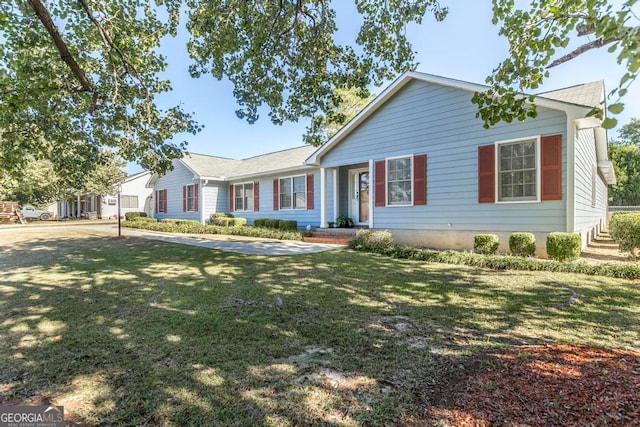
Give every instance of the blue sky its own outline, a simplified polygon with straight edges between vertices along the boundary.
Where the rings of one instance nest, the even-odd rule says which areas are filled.
[[[170,105],[181,103],[184,109],[195,114],[195,119],[205,127],[198,135],[179,135],[176,140],[186,140],[191,152],[235,158],[244,158],[301,145],[301,136],[309,122],[288,123],[280,126],[271,124],[265,110],[257,122],[252,125],[237,118],[235,112],[237,105],[232,92],[232,85],[226,80],[219,81],[210,76],[193,79],[188,74],[189,58],[184,47],[189,35],[182,29],[177,38],[164,40],[162,52],[168,59],[167,77],[172,81],[173,92],[164,96],[162,101]],[[492,25],[491,0],[456,0],[442,3],[449,5],[449,16],[442,22],[437,22],[431,17],[426,17],[422,25],[409,27],[408,33],[420,64],[417,71],[483,84],[486,77],[507,56],[507,42],[498,35],[499,28]],[[624,69],[617,65],[613,56],[605,50],[592,51],[551,70],[551,75],[538,92],[604,79],[607,90],[615,88]],[[336,4],[339,30],[338,41],[344,43],[353,41],[359,27],[359,20],[352,1],[339,0]],[[625,111],[617,117],[620,124],[624,124],[634,117],[640,117],[640,83],[636,82],[625,98]],[[128,172],[133,173],[141,169],[136,165],[129,165]],[[609,138],[615,138],[618,132],[609,130]],[[371,88],[377,94],[383,88]]]

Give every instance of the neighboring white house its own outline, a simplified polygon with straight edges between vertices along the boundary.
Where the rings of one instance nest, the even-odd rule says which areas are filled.
[[[606,112],[604,82],[595,82],[535,95],[539,116],[520,122],[500,123],[487,130],[476,116],[477,108],[471,101],[474,93],[486,90],[486,86],[422,73],[410,72],[402,75],[325,144],[315,151],[312,147],[300,147],[243,160],[238,160],[192,154],[174,162],[174,170],[161,177],[155,176],[148,183],[154,187],[154,215],[158,218],[187,218],[206,221],[213,212],[232,212],[251,221],[257,218],[296,219],[299,226],[325,227],[339,216],[350,216],[358,226],[391,230],[397,242],[437,248],[471,249],[476,233],[497,233],[505,251],[510,232],[533,232],[538,242],[544,242],[548,233],[558,231],[580,233],[584,246],[607,222],[608,185],[615,183],[613,168],[607,156],[607,136],[598,119],[586,116],[594,106]]]
[[[148,170],[129,176],[125,179],[122,185],[120,196],[121,208],[121,215],[123,216],[128,212],[145,212],[150,218],[153,212],[152,201],[152,189],[146,186],[151,174]],[[117,195],[108,195],[102,198],[101,214],[101,218],[105,218],[117,217]]]
[[[102,197],[89,194],[79,194],[74,199],[56,202],[48,206],[48,210],[54,212],[58,218],[117,218],[117,195],[107,195]],[[146,185],[151,175],[147,170],[139,173],[126,177],[122,185],[121,194],[121,215],[124,216],[126,212],[145,212],[148,216],[152,216],[153,211],[152,206],[152,189],[146,187]]]

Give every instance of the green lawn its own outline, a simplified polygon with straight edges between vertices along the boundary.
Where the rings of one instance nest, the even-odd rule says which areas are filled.
[[[441,401],[441,387],[466,368],[469,359],[505,345],[543,343],[577,343],[609,348],[630,348],[640,342],[640,286],[635,282],[598,277],[540,272],[499,272],[456,266],[404,261],[347,250],[289,257],[247,256],[131,238],[121,242],[99,237],[70,238],[46,242],[20,244],[0,252],[0,402],[22,403],[49,398],[88,424],[249,425],[299,425],[304,424],[359,425],[393,424],[428,417],[430,405]],[[574,304],[566,305],[572,290],[580,295]],[[55,246],[59,254],[46,253]]]

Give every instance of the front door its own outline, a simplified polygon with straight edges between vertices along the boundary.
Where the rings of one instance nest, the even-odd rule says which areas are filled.
[[[369,173],[368,169],[350,170],[350,196],[351,200],[350,207],[350,216],[356,224],[363,225],[368,224],[369,218]]]

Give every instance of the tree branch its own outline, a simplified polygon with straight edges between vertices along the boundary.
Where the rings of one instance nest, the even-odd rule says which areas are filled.
[[[48,11],[40,0],[28,0],[28,2],[31,6],[51,37],[62,59],[69,67],[85,92],[94,92],[95,89],[86,76],[84,72],[69,51],[67,46],[57,29]]]
[[[614,37],[606,39],[599,39],[585,44],[579,47],[573,51],[555,60],[550,64],[546,67],[547,69],[555,67],[573,59],[578,56],[592,49],[600,48],[614,42],[619,41],[623,39],[623,37]]]

